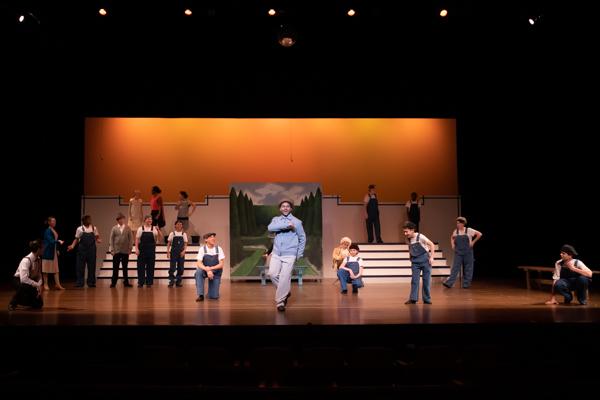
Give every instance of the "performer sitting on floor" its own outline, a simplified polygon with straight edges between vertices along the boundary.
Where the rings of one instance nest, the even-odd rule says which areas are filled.
[[[21,305],[38,309],[43,307],[43,301],[41,295],[43,282],[41,268],[42,262],[40,258],[44,251],[44,241],[40,239],[29,242],[30,254],[22,259],[14,276],[12,285],[16,293],[9,303],[8,310],[13,311],[19,305]]]
[[[431,277],[431,271],[434,260],[434,245],[432,241],[420,233],[415,232],[416,226],[413,222],[408,222],[403,229],[409,245],[412,274],[410,298],[405,304],[414,304],[418,301],[419,295],[419,287],[421,272],[423,276],[423,289],[422,287],[423,300],[425,304],[432,304],[430,295]]]
[[[347,237],[343,237],[340,242],[340,246],[335,248],[332,255],[333,261],[332,268],[336,270],[336,274],[340,266],[344,261],[350,254],[349,247],[352,243],[351,239]],[[339,279],[336,279],[333,284],[335,286],[339,281]]]
[[[551,299],[545,303],[546,305],[558,304],[555,298],[555,291],[564,296],[564,303],[569,304],[573,299],[572,290],[576,291],[578,300],[581,305],[587,305],[587,291],[592,279],[592,271],[580,260],[572,258],[578,255],[574,248],[569,245],[564,245],[561,249],[560,255],[561,259],[556,262],[551,295]]]
[[[338,270],[337,275],[339,279],[341,288],[342,289],[341,294],[347,294],[347,284],[351,283],[353,287],[352,293],[358,293],[358,289],[364,286],[363,282],[361,278],[363,271],[363,260],[357,255],[360,250],[358,245],[352,244],[349,251],[350,255],[343,261]]]
[[[196,301],[204,301],[204,281],[208,277],[208,292],[206,298],[211,299],[217,299],[220,297],[219,290],[223,266],[225,256],[222,249],[215,245],[216,237],[216,233],[206,233],[203,237],[206,245],[199,250],[197,257],[197,268],[195,275],[198,297]]]

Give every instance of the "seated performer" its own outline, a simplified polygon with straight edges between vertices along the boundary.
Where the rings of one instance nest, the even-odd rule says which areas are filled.
[[[569,304],[573,299],[572,291],[576,291],[578,300],[581,305],[587,305],[587,291],[592,279],[592,271],[580,260],[574,259],[578,254],[572,246],[568,245],[564,245],[561,249],[560,255],[561,259],[556,262],[551,295],[551,299],[544,304],[550,305],[558,303],[555,298],[556,292],[564,296],[564,303]]]
[[[340,246],[334,249],[332,255],[333,261],[332,268],[336,270],[336,274],[340,266],[344,261],[350,254],[349,247],[352,243],[351,239],[347,237],[343,237],[340,242]],[[336,279],[333,284],[335,286],[339,281],[339,279]]]
[[[40,239],[29,242],[30,254],[22,259],[14,276],[12,284],[16,293],[9,303],[8,307],[9,311],[13,311],[18,305],[21,305],[38,309],[43,307],[43,301],[41,295],[43,282],[41,268],[42,262],[40,258],[44,251],[44,241]]]
[[[208,292],[206,298],[213,299],[217,299],[220,297],[219,290],[225,255],[222,249],[215,245],[215,240],[216,233],[206,233],[203,237],[206,244],[198,253],[197,260],[197,268],[195,275],[198,297],[196,301],[204,301],[204,282],[207,277],[209,279],[208,286]]]
[[[341,264],[337,273],[342,291],[341,294],[347,294],[347,284],[351,283],[353,288],[352,293],[358,293],[358,289],[364,286],[363,282],[361,278],[363,271],[363,260],[357,255],[360,250],[358,245],[352,244],[349,251],[350,255]]]
[[[421,272],[423,276],[423,286],[422,290],[423,300],[425,304],[432,304],[430,295],[431,277],[431,271],[434,260],[434,245],[432,241],[420,233],[415,233],[416,223],[408,222],[403,229],[409,245],[412,274],[410,298],[405,304],[414,304],[418,301],[419,295],[419,287]]]

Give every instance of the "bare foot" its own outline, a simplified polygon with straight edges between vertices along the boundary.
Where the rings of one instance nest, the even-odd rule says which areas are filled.
[[[551,301],[548,301],[544,304],[549,305],[556,305],[560,304],[558,302],[554,300],[549,300]]]

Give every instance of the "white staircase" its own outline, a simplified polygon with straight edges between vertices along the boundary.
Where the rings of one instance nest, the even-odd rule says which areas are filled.
[[[157,244],[156,249],[155,276],[154,284],[168,285],[168,272],[170,265],[170,261],[167,257],[166,244]],[[194,275],[196,268],[196,258],[200,248],[200,244],[194,243],[188,243],[185,257],[184,272],[182,284],[195,284]],[[110,285],[112,276],[112,263],[113,257],[108,251],[97,276],[97,284]],[[133,284],[137,284],[137,258],[134,247],[129,257],[128,272],[129,283]],[[122,284],[122,271],[120,265],[119,274],[119,280],[118,284]]]
[[[358,256],[363,259],[363,279],[365,283],[410,283],[412,274],[408,245],[405,243],[382,243],[378,244],[360,243],[356,244],[361,248]],[[434,243],[435,247],[434,258],[434,263],[432,269],[432,281],[437,282],[445,281],[450,274],[451,267],[447,265],[446,259],[443,255],[437,243]]]

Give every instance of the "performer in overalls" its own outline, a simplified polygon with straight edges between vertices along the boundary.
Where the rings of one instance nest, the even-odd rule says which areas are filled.
[[[404,304],[414,304],[418,301],[419,295],[419,287],[421,272],[423,277],[423,286],[422,290],[423,302],[426,304],[432,304],[430,295],[431,277],[431,269],[434,262],[434,243],[420,233],[415,232],[416,226],[413,222],[408,222],[403,229],[410,249],[410,256],[412,273],[410,299]]]
[[[284,312],[290,295],[291,279],[295,262],[300,259],[303,255],[306,243],[306,236],[302,225],[302,221],[292,215],[293,201],[290,199],[282,199],[278,205],[282,215],[273,218],[267,229],[276,234],[269,269],[269,274],[272,282],[276,289],[275,301],[278,311]]]
[[[363,260],[358,255],[359,250],[360,252],[359,246],[355,244],[351,244],[349,248],[350,255],[343,261],[338,270],[337,275],[339,279],[341,288],[342,289],[341,294],[347,294],[348,283],[352,283],[352,293],[358,293],[358,289],[364,286],[361,276],[363,272]]]
[[[473,249],[474,244],[481,238],[482,233],[474,229],[465,227],[467,220],[463,217],[456,218],[457,228],[453,233],[451,237],[451,243],[452,247],[455,251],[454,263],[449,278],[442,284],[447,288],[451,288],[455,282],[457,276],[462,265],[464,270],[463,285],[463,289],[469,289],[472,279],[474,262]]]
[[[364,202],[364,215],[366,220],[366,224],[368,237],[368,242],[372,244],[374,240],[373,229],[374,227],[375,233],[375,237],[378,243],[383,243],[380,232],[380,223],[379,216],[378,201],[376,193],[376,185],[369,185],[369,193],[365,195]]]
[[[185,232],[183,232],[183,222],[178,220],[175,223],[175,231],[171,232],[168,238],[167,245],[167,257],[170,261],[169,276],[169,282],[168,287],[173,287],[175,283],[177,287],[182,287],[182,279],[184,271],[185,253],[187,249],[188,238]],[[177,278],[176,283],[174,274],[177,269]]]
[[[206,233],[203,237],[206,245],[201,248],[197,256],[197,268],[195,275],[198,297],[195,301],[199,302],[204,300],[204,282],[208,277],[208,292],[206,298],[211,299],[217,299],[220,297],[219,290],[225,255],[220,247],[215,246],[216,237],[216,233]]]
[[[151,215],[146,215],[144,218],[144,226],[140,227],[137,232],[136,237],[137,272],[138,276],[138,288],[142,288],[145,283],[149,289],[153,285],[156,251],[156,238],[162,235],[159,229],[152,225],[153,219]]]
[[[587,305],[587,291],[592,279],[592,271],[580,260],[573,258],[579,255],[571,245],[565,245],[561,248],[560,259],[555,264],[555,271],[553,277],[553,283],[550,301],[546,302],[547,305],[558,304],[555,298],[555,293],[563,295],[565,304],[569,304],[573,299],[572,291],[576,291],[578,300],[581,305]]]
[[[420,213],[420,209],[421,205],[417,198],[417,193],[414,191],[411,195],[411,199],[406,203],[407,221],[413,222],[416,226],[416,231],[419,232]]]
[[[102,243],[96,227],[92,226],[92,217],[85,214],[82,218],[83,225],[77,228],[75,238],[72,244],[68,247],[68,251],[72,250],[79,243],[77,251],[76,268],[76,276],[77,278],[75,287],[84,287],[85,269],[86,263],[88,270],[87,283],[88,287],[96,287],[96,281],[95,277],[96,271],[96,243]]]

